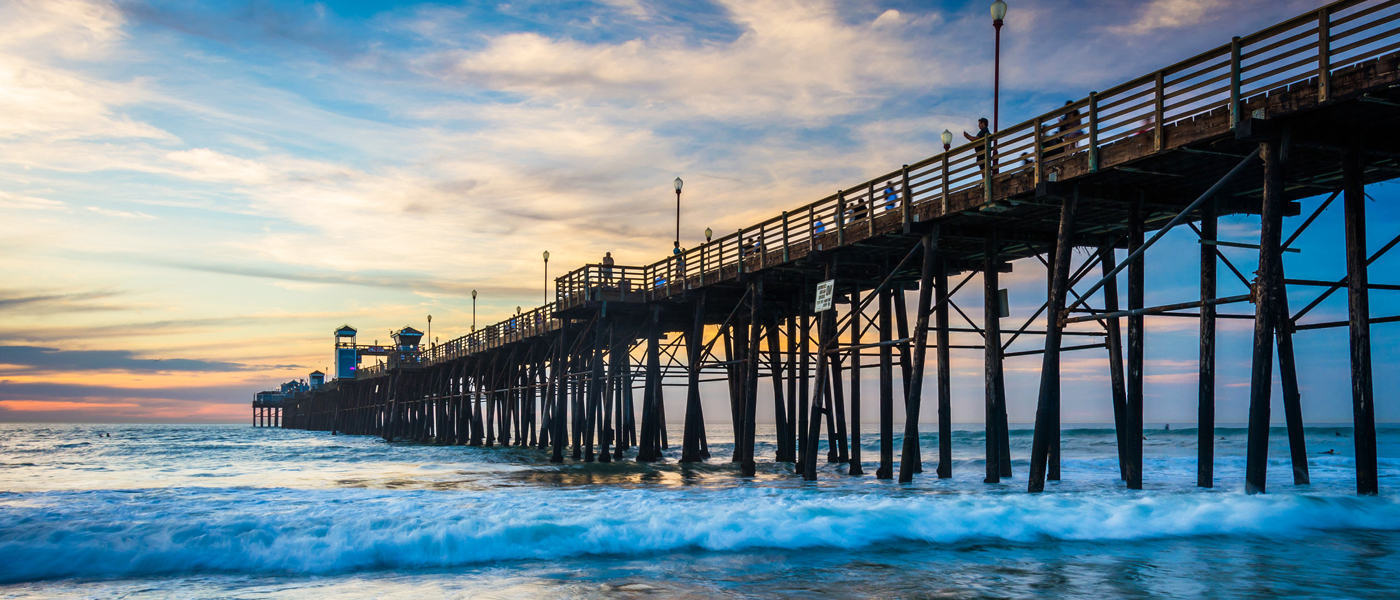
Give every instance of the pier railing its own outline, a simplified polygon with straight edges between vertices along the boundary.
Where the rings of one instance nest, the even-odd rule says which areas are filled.
[[[566,309],[576,307],[591,301],[642,302],[648,299],[647,291],[652,287],[665,284],[664,280],[649,279],[648,268],[637,266],[589,264],[572,271],[556,279],[556,304]]]
[[[870,237],[892,224],[910,223],[930,213],[933,217],[969,210],[998,211],[996,190],[1014,178],[1029,178],[1031,184],[1060,180],[1068,174],[1090,173],[1172,147],[1171,128],[1217,111],[1228,111],[1231,128],[1243,119],[1268,116],[1242,113],[1251,100],[1269,91],[1296,86],[1316,86],[1320,103],[1329,100],[1330,76],[1337,71],[1400,50],[1400,0],[1344,0],[1229,43],[1147,75],[1088,96],[988,136],[846,188],[824,198],[649,265],[647,279],[669,282],[649,289],[652,298],[661,298],[723,279],[796,260],[812,250],[828,250]],[[1133,151],[1104,156],[1106,147],[1133,144]]]
[[[811,252],[844,246],[913,222],[966,211],[995,212],[1009,208],[998,197],[1013,186],[1059,181],[1137,160],[1188,142],[1186,131],[1194,120],[1226,114],[1231,128],[1247,118],[1266,118],[1256,106],[1268,91],[1314,87],[1319,104],[1332,99],[1331,78],[1337,72],[1400,50],[1400,0],[1342,0],[1143,76],[1080,99],[990,135],[839,190],[826,197],[643,267],[587,265],[557,279],[556,305],[567,310],[590,300],[651,301],[799,259]],[[496,338],[463,345],[467,353],[492,347]]]

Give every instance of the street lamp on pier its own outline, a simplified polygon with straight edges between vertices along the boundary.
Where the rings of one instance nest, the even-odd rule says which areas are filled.
[[[550,254],[547,250],[543,252],[545,283],[544,289],[545,303],[548,304],[548,280],[549,282],[548,273],[548,263]]]
[[[950,130],[945,129],[940,136],[944,151],[946,152],[950,150],[952,139],[953,141],[953,135]]]
[[[676,228],[675,241],[678,245],[679,240],[680,218],[680,200],[683,184],[683,180],[678,176],[673,182],[674,189],[676,194],[677,202],[676,207]]]
[[[475,289],[471,291],[472,303],[472,321],[471,328],[474,333],[475,330],[476,308],[476,301],[478,293]]]
[[[712,240],[713,230],[709,227],[707,227],[704,232],[707,244]]]
[[[1002,0],[996,0],[991,6],[991,14],[995,31],[994,79],[994,100],[993,123],[992,131],[996,133],[999,129],[999,74],[1000,52],[1000,33],[1007,10],[1007,4]]]

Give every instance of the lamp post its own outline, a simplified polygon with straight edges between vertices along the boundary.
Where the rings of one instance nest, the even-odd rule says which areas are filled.
[[[676,230],[675,241],[677,244],[679,240],[680,218],[680,200],[683,183],[682,178],[678,177],[673,182],[674,189],[676,194]]]
[[[704,232],[707,244],[712,240],[713,230],[709,227],[707,227]]]
[[[432,320],[432,316],[427,314],[428,337],[430,348],[434,345],[432,341],[431,326]]]
[[[547,250],[543,252],[545,283],[544,289],[545,303],[548,304],[548,266],[548,261],[551,254]]]
[[[944,151],[946,152],[950,150],[951,144],[953,138],[953,134],[949,130],[945,129],[940,136]]]
[[[995,134],[999,129],[999,73],[1000,51],[1000,33],[1007,10],[1007,4],[1002,0],[996,0],[991,6],[991,11],[995,33],[994,80],[994,106],[992,130]]]
[[[473,289],[471,293],[472,301],[472,321],[471,328],[474,333],[475,329],[476,309],[477,290]]]

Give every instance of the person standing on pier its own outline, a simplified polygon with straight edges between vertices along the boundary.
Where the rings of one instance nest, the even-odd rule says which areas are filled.
[[[602,272],[604,279],[610,284],[613,279],[613,272],[614,260],[610,252],[606,252],[602,262],[603,267]]]
[[[984,141],[991,133],[988,126],[988,119],[984,118],[978,118],[978,133],[974,136],[964,131],[963,134],[968,141],[979,144],[975,147],[976,159],[979,171],[986,171],[986,151]]]
[[[673,254],[676,258],[676,269],[677,277],[683,280],[685,276],[684,250],[679,245],[679,241],[673,241]]]

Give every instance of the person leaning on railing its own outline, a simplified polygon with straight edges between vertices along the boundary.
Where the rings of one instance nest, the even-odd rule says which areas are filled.
[[[963,134],[967,140],[976,144],[975,149],[978,170],[985,173],[987,167],[986,162],[986,150],[984,141],[991,133],[988,127],[988,119],[984,118],[978,118],[978,125],[979,129],[976,136],[971,135],[964,131]]]

